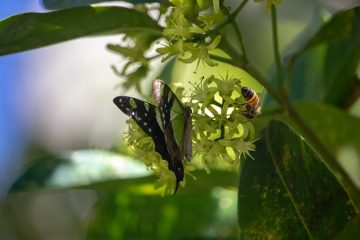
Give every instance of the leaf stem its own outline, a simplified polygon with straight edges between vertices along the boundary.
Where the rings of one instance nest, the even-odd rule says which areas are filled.
[[[223,122],[223,113],[221,113],[221,134],[220,139],[224,139],[225,135],[225,126]],[[226,100],[222,99],[221,109],[223,109],[223,108],[225,101]]]
[[[273,48],[276,67],[277,77],[278,89],[281,89],[282,92],[284,85],[282,70],[281,62],[280,58],[279,47],[278,35],[277,24],[277,15],[276,8],[274,4],[272,4],[271,7],[272,32],[273,42]]]
[[[246,4],[248,1],[249,0],[245,0],[238,6],[233,13],[229,14],[227,19],[218,25],[218,26],[211,30],[207,32],[204,36],[205,37],[217,32],[226,25],[234,21],[234,20],[238,14]]]
[[[242,54],[245,61],[246,62],[248,62],[247,57],[246,51],[242,36],[240,30],[240,29],[235,18],[240,10],[244,7],[247,2],[247,0],[246,0],[238,7],[239,11],[237,12],[238,11],[233,12],[236,13],[235,17],[230,17],[226,20],[230,20],[231,22],[232,27],[233,25],[234,30],[239,42]],[[225,7],[225,10],[229,16],[231,15],[227,10]]]
[[[245,62],[248,62],[247,54],[246,51],[242,36],[237,23],[234,19],[232,22],[232,25],[234,29],[236,34],[239,41],[240,46],[243,56]]]

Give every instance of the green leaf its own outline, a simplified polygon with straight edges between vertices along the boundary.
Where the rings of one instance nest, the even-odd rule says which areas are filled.
[[[357,91],[359,86],[359,81],[356,75],[357,68],[360,61],[360,7],[355,9],[349,10],[349,15],[353,15],[351,23],[342,27],[343,29],[351,28],[351,34],[346,38],[338,42],[330,44],[327,53],[325,67],[325,75],[323,80],[326,90],[327,90],[324,97],[324,101],[331,104],[342,107],[348,107],[353,103],[349,96],[352,96],[354,91]],[[357,92],[357,97],[360,94]]]
[[[117,34],[138,31],[142,31],[156,35],[160,37],[162,35],[161,28],[156,22],[147,15],[131,9],[118,7],[79,7],[77,8],[68,9],[45,13],[27,13],[16,15],[0,21],[0,55],[4,55],[41,47],[85,36],[92,36],[102,34]]]
[[[301,50],[297,52],[296,57],[311,49],[312,48],[325,43],[332,43],[340,41],[347,38],[351,35],[353,28],[352,24],[354,15],[354,9],[351,10],[340,12],[336,14],[325,24],[323,26],[305,45]]]
[[[356,76],[356,71],[360,58],[360,7],[358,7],[335,14],[304,46],[291,57],[289,64],[289,69],[293,69],[292,76],[293,91],[303,94],[302,98],[317,100],[321,99],[328,103],[342,107],[347,107],[351,105],[356,97],[353,95],[359,96],[359,82]]]
[[[145,166],[136,160],[121,154],[97,150],[80,150],[61,156],[47,155],[32,161],[25,166],[22,174],[13,185],[10,192],[15,193],[15,192],[36,191],[50,188],[55,189],[69,188],[104,189],[111,189],[115,190],[122,186],[127,189],[129,186],[138,187],[144,184],[152,185],[156,180],[152,177],[148,177],[150,173]],[[194,192],[208,191],[215,186],[236,186],[236,173],[226,173],[224,177],[224,172],[218,172],[214,171],[211,176],[202,172],[197,172],[193,174],[202,181],[193,181],[191,177],[187,177],[191,184],[182,190],[182,192]]]
[[[360,186],[360,168],[355,166],[360,166],[360,131],[356,131],[360,128],[360,119],[352,115],[345,111],[330,105],[317,102],[302,101],[293,104],[294,107],[298,112],[303,120],[304,119],[313,132],[337,160],[349,175],[352,180],[356,185]],[[281,109],[275,108],[264,109],[263,114],[253,120],[258,136],[261,130],[265,128],[272,119],[282,119],[295,128],[298,127],[285,115],[281,115]]]
[[[46,188],[47,186],[47,182],[60,166],[65,166],[70,163],[64,158],[58,156],[48,155],[43,157],[36,160],[32,161],[28,164],[26,166],[23,173],[19,178],[13,185],[10,191],[29,191],[37,189]]]
[[[98,3],[116,1],[120,1],[118,0],[43,0],[43,5],[48,9],[53,9],[51,10],[60,9],[74,7],[82,6],[92,4]],[[124,0],[124,1],[135,4],[147,3],[158,2],[163,2],[166,0]]]
[[[353,148],[356,153],[359,157],[358,159],[360,162],[360,131],[356,131],[360,129],[360,118],[351,115],[345,111],[330,105],[314,102],[299,102],[294,105],[301,115],[306,120],[308,124],[329,149],[332,151],[335,156],[339,155],[341,149],[347,146]]]
[[[340,42],[331,44],[327,52],[325,67],[325,75],[323,81],[325,82],[326,92],[324,98],[325,102],[338,106],[348,108],[356,98],[352,100],[354,94],[359,98],[359,80],[356,76],[357,69],[360,59],[360,8],[358,8],[352,25],[353,29],[352,35],[348,38]]]
[[[360,119],[348,113],[333,106],[312,102],[302,102],[294,105],[304,120],[306,118],[307,123],[320,140],[344,168],[352,179],[357,185],[360,185],[360,169],[352,166],[360,166],[360,130]]]
[[[321,80],[324,78],[324,72],[326,71],[324,68],[324,62],[326,57],[327,49],[325,46],[321,46],[304,53],[297,61],[295,65],[291,71],[291,87],[289,99],[294,100],[299,100],[304,99],[318,101],[322,100],[324,94],[326,90]]]
[[[11,187],[11,192],[32,191],[47,188],[67,188],[83,186],[113,179],[129,179],[147,176],[150,174],[146,167],[133,159],[120,154],[97,150],[81,150],[59,156],[51,155],[47,155],[29,162],[24,168],[24,172]]]
[[[341,232],[341,233],[334,238],[334,240],[342,240],[357,239],[360,235],[360,216],[358,215],[350,221],[349,222]]]
[[[349,199],[341,186],[332,174],[322,162],[318,155],[307,145],[303,138],[283,123],[274,120],[262,134],[262,138],[257,143],[257,149],[254,155],[255,160],[248,159],[244,164],[240,178],[238,197],[238,216],[241,238],[250,239],[330,239],[340,232],[347,222],[356,215],[355,211],[349,203]]]

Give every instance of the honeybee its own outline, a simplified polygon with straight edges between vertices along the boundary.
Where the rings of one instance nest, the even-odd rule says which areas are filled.
[[[241,89],[241,93],[245,100],[246,101],[240,105],[245,105],[246,110],[241,111],[241,112],[246,118],[251,119],[256,117],[256,116],[260,114],[261,110],[260,103],[261,103],[261,99],[254,90],[248,87],[242,87]]]

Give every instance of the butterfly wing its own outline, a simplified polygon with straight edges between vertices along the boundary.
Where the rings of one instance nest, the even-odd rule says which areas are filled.
[[[179,154],[179,158],[182,160],[185,156],[189,160],[191,160],[192,150],[191,146],[192,136],[191,138],[192,128],[191,109],[188,107],[184,107],[181,102],[167,84],[160,80],[153,80],[153,94],[156,102],[158,106],[162,121],[164,132],[168,132],[168,134],[165,134],[165,139],[167,143],[174,151],[169,150],[170,154]]]
[[[159,153],[164,160],[168,161],[172,161],[169,153],[167,149],[164,134],[158,123],[156,116],[156,106],[144,101],[135,98],[124,96],[117,96],[113,101],[118,108],[127,115],[134,119],[140,127],[148,136],[152,137],[155,147],[155,151]]]
[[[164,133],[158,122],[157,118],[157,107],[149,103],[135,98],[124,96],[117,96],[113,101],[118,108],[127,115],[134,119],[144,132],[152,138],[155,146],[155,150],[160,154],[162,158],[168,162],[168,169],[175,173],[176,179],[176,188],[174,194],[175,194],[178,188],[179,184],[183,179],[184,175],[184,171],[182,163],[179,165],[177,160],[170,154],[168,148],[165,138]]]

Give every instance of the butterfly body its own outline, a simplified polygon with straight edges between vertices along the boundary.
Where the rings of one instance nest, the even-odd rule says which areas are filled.
[[[162,80],[153,80],[153,95],[155,99],[156,106],[147,102],[135,98],[124,96],[117,96],[113,101],[119,109],[136,121],[136,122],[148,136],[152,137],[155,147],[155,151],[159,153],[163,159],[168,162],[168,168],[175,174],[176,180],[176,185],[175,192],[176,192],[180,182],[183,181],[184,175],[183,159],[186,157],[189,161],[191,158],[191,134],[192,130],[191,115],[191,109],[188,107],[184,107],[171,89]]]

